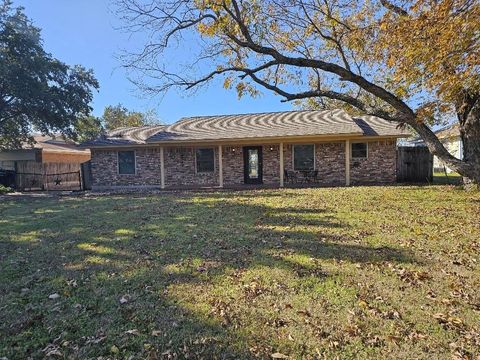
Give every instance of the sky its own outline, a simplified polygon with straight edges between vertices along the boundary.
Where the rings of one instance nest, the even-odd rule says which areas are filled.
[[[282,103],[280,97],[268,92],[257,98],[244,97],[239,100],[234,90],[225,90],[219,83],[213,84],[206,89],[202,89],[193,96],[187,96],[183,93],[172,91],[161,97],[147,97],[129,81],[125,70],[121,68],[116,56],[124,49],[131,48],[133,41],[129,35],[117,29],[119,22],[112,10],[111,0],[13,0],[14,5],[23,6],[28,17],[33,21],[34,25],[42,29],[42,35],[45,50],[51,53],[56,58],[70,65],[78,64],[92,69],[100,84],[100,90],[94,94],[93,115],[100,116],[105,106],[121,104],[133,111],[155,110],[163,123],[172,123],[185,116],[227,114],[293,110],[293,105],[289,103]],[[188,54],[179,54],[179,56],[188,56]]]

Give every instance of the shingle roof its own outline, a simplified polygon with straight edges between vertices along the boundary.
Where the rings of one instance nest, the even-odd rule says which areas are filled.
[[[456,122],[446,127],[434,131],[435,135],[441,140],[458,137],[460,136],[459,124],[460,123]],[[426,145],[423,139],[419,136],[415,136],[406,142],[406,146],[426,146]]]
[[[332,111],[298,111],[267,113],[209,116],[184,118],[148,139],[147,142],[189,140],[206,140],[239,139],[272,137],[295,136],[324,135],[362,133],[346,112],[342,110],[334,110]]]
[[[378,117],[366,115],[364,116],[357,116],[353,118],[356,124],[360,127],[362,131],[364,136],[409,136],[411,135],[407,130],[399,128],[397,124],[387,121]]]
[[[65,139],[60,135],[55,135],[51,136],[45,135],[34,135],[35,144],[31,145],[25,142],[22,147],[24,149],[33,149],[31,148],[41,149],[45,152],[63,152],[85,154],[89,154],[89,151],[82,148],[78,147],[78,145],[72,141]]]
[[[145,144],[148,139],[157,133],[160,132],[168,126],[166,125],[154,125],[152,126],[128,127],[120,128],[110,131],[106,134],[101,136],[93,141],[86,142],[81,145],[84,147],[88,147],[89,145],[100,146],[123,145],[128,145]]]
[[[379,118],[369,116],[353,118],[343,110],[312,110],[231,115],[204,116],[184,118],[171,125],[151,126],[118,129],[92,142],[83,144],[84,147],[93,146],[132,145],[162,142],[205,141],[264,138],[292,137],[299,136],[341,135],[390,136],[403,136],[407,135],[404,131],[397,129],[395,125]]]
[[[453,124],[439,130],[435,131],[435,133],[439,139],[443,139],[460,136],[460,131],[458,122],[453,123]]]

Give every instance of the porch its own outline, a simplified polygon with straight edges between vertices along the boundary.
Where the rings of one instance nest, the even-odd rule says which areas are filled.
[[[226,188],[301,187],[341,185],[346,186],[350,185],[350,154],[351,148],[350,139],[345,141],[280,143],[264,144],[226,144],[202,147],[198,146],[187,148],[160,147],[159,151],[160,161],[161,188],[196,188],[209,187]]]

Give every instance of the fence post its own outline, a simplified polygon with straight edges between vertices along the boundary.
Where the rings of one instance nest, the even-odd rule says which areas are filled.
[[[49,190],[48,187],[47,165],[46,164],[42,164],[43,174],[43,180],[42,189],[47,191]]]
[[[78,171],[79,183],[79,187],[80,191],[83,190],[83,185],[81,172],[82,170],[82,166],[80,166],[80,170]]]

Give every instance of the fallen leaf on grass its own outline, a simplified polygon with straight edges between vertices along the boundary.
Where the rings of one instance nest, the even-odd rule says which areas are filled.
[[[363,308],[367,308],[368,307],[368,303],[366,301],[362,300],[361,299],[358,303],[359,306]]]
[[[125,331],[126,334],[133,335],[140,335],[139,331],[136,329],[133,329]]]
[[[63,354],[60,350],[58,346],[53,344],[49,344],[47,347],[42,350],[42,352],[44,352],[46,357],[58,356],[59,357],[63,356]]]
[[[442,313],[437,313],[432,316],[441,324],[444,325],[448,325],[456,327],[461,327],[463,326],[463,322],[460,318],[451,316],[448,316]]]
[[[78,285],[77,286],[77,281],[74,279],[70,280],[67,280],[67,285],[73,287],[77,287]]]
[[[296,312],[301,315],[303,315],[309,317],[311,317],[312,316],[310,312],[307,310],[300,310]]]
[[[420,333],[416,331],[412,331],[408,336],[408,339],[413,340],[422,340],[427,338],[428,336],[424,334]]]
[[[278,352],[275,353],[270,356],[274,359],[287,359],[288,357],[288,356]]]

